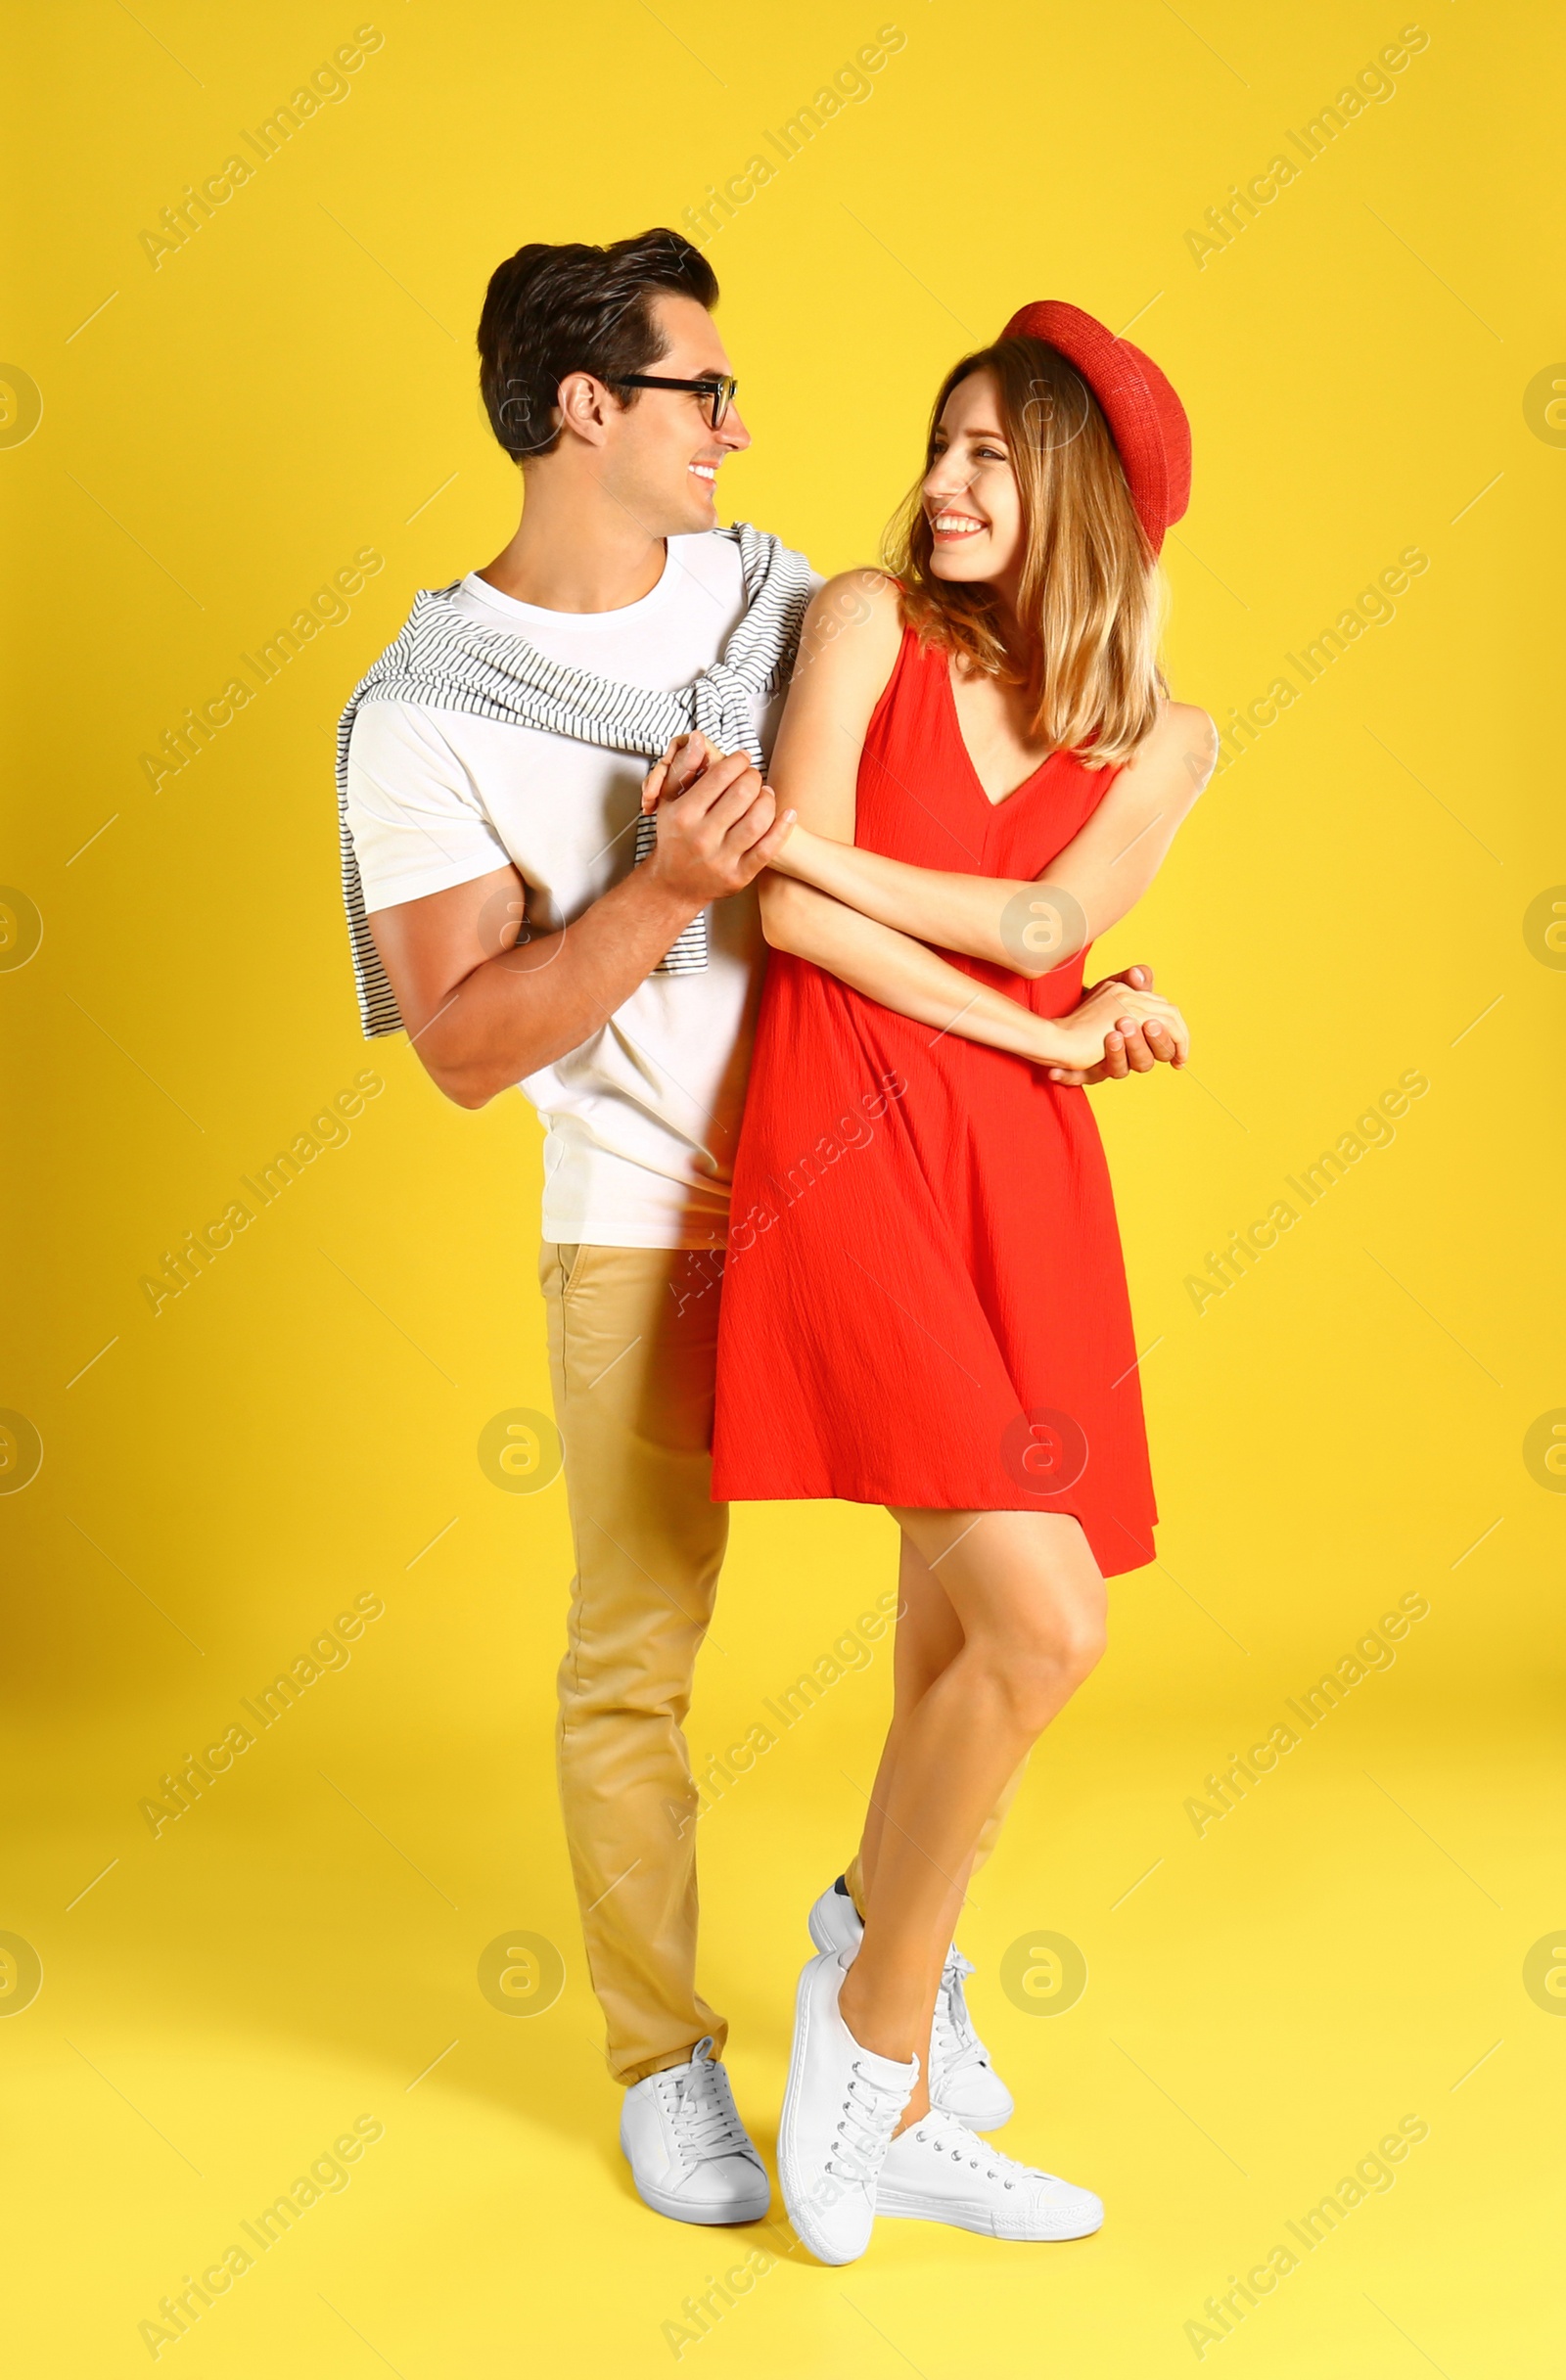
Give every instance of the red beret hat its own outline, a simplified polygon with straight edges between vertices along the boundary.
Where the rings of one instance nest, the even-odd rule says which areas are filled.
[[[1028,337],[1052,346],[1076,368],[1095,395],[1115,439],[1133,505],[1155,554],[1161,547],[1166,529],[1184,515],[1189,501],[1191,463],[1190,430],[1183,406],[1167,378],[1146,354],[1079,307],[1061,300],[1042,300],[1024,305],[1005,326],[1001,339]]]

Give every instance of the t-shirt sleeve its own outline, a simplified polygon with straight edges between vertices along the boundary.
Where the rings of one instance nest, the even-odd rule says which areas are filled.
[[[352,728],[347,758],[347,816],[368,914],[451,888],[510,865],[510,856],[486,811],[471,774],[440,728],[440,713],[411,705],[370,701],[359,708]]]

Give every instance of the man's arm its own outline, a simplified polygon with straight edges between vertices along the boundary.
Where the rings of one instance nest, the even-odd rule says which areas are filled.
[[[744,890],[768,863],[779,845],[772,797],[743,754],[715,761],[690,793],[661,809],[654,853],[562,931],[521,940],[527,888],[515,867],[501,868],[440,892],[373,912],[369,924],[413,1044],[432,1078],[456,1104],[473,1109],[586,1041],[646,979],[693,918],[711,901]]]

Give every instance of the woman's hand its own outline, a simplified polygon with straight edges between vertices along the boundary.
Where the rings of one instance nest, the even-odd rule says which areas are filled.
[[[1052,1079],[1068,1085],[1101,1077],[1116,1070],[1107,1053],[1111,1037],[1138,1034],[1161,1057],[1170,1048],[1169,1062],[1177,1067],[1187,1062],[1189,1031],[1178,1008],[1150,989],[1112,978],[1086,994],[1076,1010],[1061,1018],[1038,1021],[1046,1045],[1040,1060]]]
[[[641,806],[644,813],[653,813],[661,800],[671,800],[687,790],[705,771],[709,765],[726,756],[698,730],[675,736],[643,780]]]
[[[1049,1078],[1065,1087],[1076,1087],[1153,1071],[1157,1063],[1182,1064],[1174,1038],[1160,1018],[1140,1021],[1127,1017],[1117,1019],[1116,1030],[1106,1035],[1103,1060],[1086,1071],[1050,1067]],[[1152,989],[1155,981],[1152,967],[1138,964],[1084,988],[1082,1001],[1120,984],[1138,989]]]

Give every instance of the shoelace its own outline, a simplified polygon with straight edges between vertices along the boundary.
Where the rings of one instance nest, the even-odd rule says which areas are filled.
[[[1000,2180],[1007,2190],[1015,2188],[1017,2177],[1030,2181],[1058,2179],[1039,2169],[1033,2169],[995,2149],[965,2127],[955,2127],[943,2130],[917,2125],[914,2128],[915,2139],[931,2148],[933,2153],[969,2166],[991,2179]]]
[[[976,1971],[973,1963],[953,1947],[944,1967],[934,2012],[934,2059],[944,2073],[949,2076],[962,2067],[988,2063],[966,2006],[963,1979]]]
[[[751,2151],[751,2145],[739,2117],[724,2069],[711,2059],[712,2039],[708,2037],[698,2047],[688,2068],[667,2070],[658,2077],[659,2095],[668,2114],[678,2150],[688,2163]]]
[[[849,2182],[873,2187],[895,2125],[906,2101],[906,2086],[880,2084],[854,2061],[851,2070],[848,2098],[844,2101],[827,2163],[828,2172]]]

